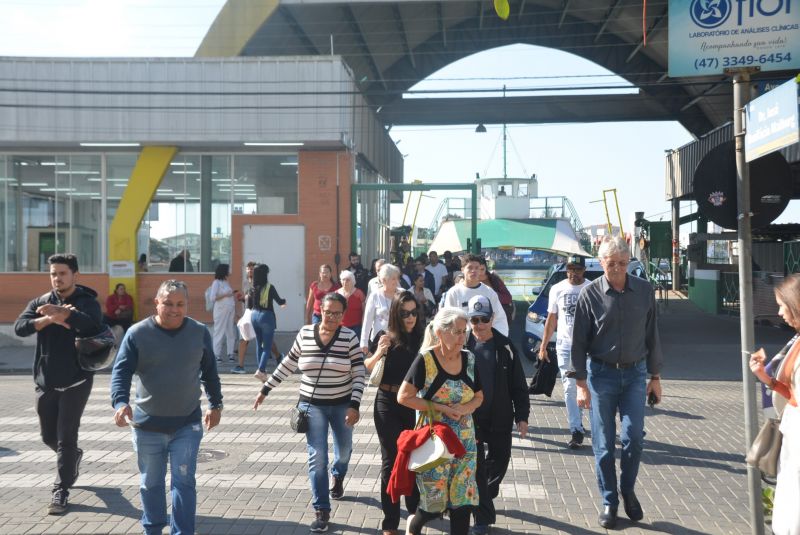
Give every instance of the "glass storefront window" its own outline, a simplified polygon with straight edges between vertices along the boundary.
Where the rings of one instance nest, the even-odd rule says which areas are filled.
[[[102,272],[106,270],[108,239],[107,232],[115,216],[138,157],[138,153],[80,154],[41,155],[0,154],[0,271],[47,271],[46,259],[50,254],[72,252],[78,255],[81,272]],[[213,271],[218,264],[231,262],[231,215],[236,214],[296,214],[298,210],[297,153],[277,154],[182,154],[173,160],[144,217],[137,238],[137,254],[146,254],[149,271],[169,271],[171,262],[176,271]],[[188,262],[180,261],[188,256]]]
[[[298,159],[296,153],[280,155],[235,155],[234,160],[234,178],[232,186],[235,206],[240,207],[241,213],[274,214],[298,214]]]

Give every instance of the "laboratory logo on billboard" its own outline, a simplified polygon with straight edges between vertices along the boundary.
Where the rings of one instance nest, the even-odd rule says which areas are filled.
[[[717,27],[725,23],[732,11],[731,1],[727,0],[693,0],[690,9],[690,14],[694,23],[700,27],[709,29]]]

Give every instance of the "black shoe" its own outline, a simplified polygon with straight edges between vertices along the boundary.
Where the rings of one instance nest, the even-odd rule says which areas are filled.
[[[599,516],[598,520],[601,527],[608,529],[612,529],[616,527],[617,517],[617,507],[606,505],[603,511]]]
[[[69,492],[65,489],[59,487],[53,490],[51,501],[47,510],[49,515],[60,515],[66,513],[68,506],[68,500]]]
[[[580,447],[583,443],[584,439],[584,434],[580,431],[574,431],[570,440],[567,445],[569,449],[576,449]]]
[[[643,519],[643,510],[634,492],[630,492],[630,493],[622,495],[625,512],[629,519],[635,522],[639,521]]]
[[[325,532],[328,530],[328,526],[330,517],[330,511],[324,510],[319,510],[315,512],[316,517],[314,521],[310,524],[310,531],[317,533]]]
[[[331,480],[330,491],[330,495],[331,499],[338,500],[342,499],[344,495],[343,482],[343,477],[337,476],[332,476]]]

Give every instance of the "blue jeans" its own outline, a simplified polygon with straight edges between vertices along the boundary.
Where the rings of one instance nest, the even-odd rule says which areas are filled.
[[[352,451],[352,442],[353,428],[345,425],[345,417],[350,403],[345,403],[337,405],[315,405],[304,402],[300,402],[299,409],[305,412],[308,408],[309,424],[309,429],[306,434],[308,457],[308,469],[312,495],[312,505],[315,510],[331,510],[329,491],[328,466],[328,432],[329,426],[333,434],[334,454],[333,464],[330,471],[331,475],[342,478],[346,475]]]
[[[270,358],[272,342],[276,328],[276,318],[274,312],[270,310],[265,310],[253,309],[251,318],[256,337],[256,351],[258,362],[258,370],[265,372],[268,362]]]
[[[565,404],[567,411],[569,427],[571,433],[577,431],[584,433],[585,431],[583,424],[583,410],[578,407],[577,402],[577,393],[576,380],[566,376],[571,367],[571,356],[569,350],[557,349],[557,356],[558,364],[561,374],[561,379],[564,391]]]
[[[132,433],[140,474],[140,493],[143,511],[141,522],[146,535],[161,535],[162,529],[170,520],[170,535],[193,535],[195,530],[196,494],[195,475],[198,452],[203,433],[201,422],[196,422],[185,426],[169,434],[133,428]],[[170,464],[172,510],[171,519],[168,519],[165,489],[166,468],[168,459]]]
[[[615,465],[616,414],[619,412],[621,427],[620,437],[622,448],[619,491],[624,495],[633,491],[638,473],[644,438],[644,419],[646,395],[646,364],[644,360],[631,368],[619,369],[609,366],[596,359],[591,359],[588,366],[588,386],[591,396],[591,413],[592,445],[596,462],[596,472],[599,489],[603,498],[603,504],[617,507],[619,503]]]

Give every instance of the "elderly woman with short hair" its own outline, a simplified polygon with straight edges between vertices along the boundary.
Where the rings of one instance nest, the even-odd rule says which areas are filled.
[[[390,308],[393,300],[397,294],[400,274],[400,270],[392,264],[383,264],[378,271],[378,278],[381,283],[381,288],[369,294],[366,301],[360,339],[362,349],[367,355],[370,342],[374,339],[377,333],[386,329],[388,325]]]
[[[339,276],[342,287],[335,291],[347,300],[347,306],[342,321],[342,325],[352,330],[360,339],[364,309],[366,298],[363,292],[355,286],[356,282],[354,273],[348,270],[343,270]]]

